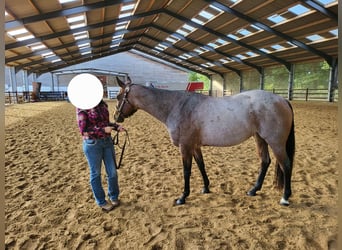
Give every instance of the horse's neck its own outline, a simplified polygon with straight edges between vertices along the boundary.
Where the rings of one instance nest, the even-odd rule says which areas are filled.
[[[172,91],[156,89],[144,87],[145,86],[136,85],[131,94],[134,96],[133,103],[136,107],[145,111],[162,122],[165,123],[172,109],[179,99],[180,93],[176,91]]]

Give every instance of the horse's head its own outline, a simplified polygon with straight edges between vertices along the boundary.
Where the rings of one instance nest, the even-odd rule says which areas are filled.
[[[116,111],[114,115],[114,120],[118,122],[123,122],[125,118],[127,118],[132,115],[137,111],[137,109],[129,100],[129,93],[131,89],[132,84],[130,79],[128,76],[128,81],[124,84],[117,76],[117,81],[119,85],[121,88],[119,93],[117,96],[117,104]]]

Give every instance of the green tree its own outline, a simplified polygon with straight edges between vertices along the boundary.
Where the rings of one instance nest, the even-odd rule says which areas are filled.
[[[328,88],[329,74],[329,65],[324,61],[320,61],[322,62],[314,62],[298,64],[295,65],[295,69],[294,88],[308,88],[313,89]]]

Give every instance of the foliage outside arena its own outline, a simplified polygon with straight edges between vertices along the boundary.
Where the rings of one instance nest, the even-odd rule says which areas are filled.
[[[308,88],[313,89],[328,89],[329,83],[329,77],[330,69],[328,64],[324,61],[318,61],[314,62],[295,64],[294,69],[294,78],[293,89],[304,89]],[[289,81],[289,73],[285,66],[277,66],[273,67],[266,67],[264,73],[264,89],[287,89]],[[243,89],[246,90],[260,88],[260,74],[256,70],[242,71],[243,83]],[[238,75],[234,72],[225,74],[225,89],[232,89],[234,93],[239,90],[239,86],[240,80]],[[188,76],[188,81],[199,81],[204,82],[204,90],[210,90],[210,81],[208,77],[195,72],[190,72]]]

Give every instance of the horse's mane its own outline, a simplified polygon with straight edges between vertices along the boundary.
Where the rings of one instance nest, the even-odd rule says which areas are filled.
[[[152,92],[156,93],[160,96],[164,96],[165,95],[170,96],[168,95],[174,96],[178,96],[176,97],[181,98],[185,97],[186,98],[192,96],[203,96],[203,94],[192,92],[185,90],[174,90],[157,88],[149,86],[139,85],[141,87],[145,89],[151,90]],[[137,83],[136,85],[138,85]]]
[[[146,111],[156,117],[163,122],[165,122],[165,119],[173,112],[182,110],[187,113],[191,113],[191,112],[196,106],[200,104],[203,99],[208,97],[198,93],[181,90],[176,90],[160,89],[142,85],[135,84],[136,87],[134,92],[140,103],[138,107]]]

